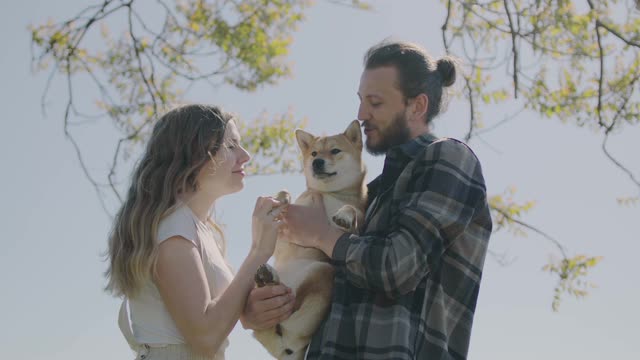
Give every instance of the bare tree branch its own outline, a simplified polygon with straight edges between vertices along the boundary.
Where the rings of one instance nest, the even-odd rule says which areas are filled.
[[[612,155],[609,151],[607,147],[610,133],[605,133],[602,144],[602,149],[605,155],[609,158],[612,163],[627,175],[634,184],[640,188],[640,183],[633,173]]]
[[[109,214],[109,212],[100,191],[100,185],[93,178],[87,168],[79,146],[75,139],[69,131],[69,124],[70,112],[73,102],[73,91],[70,67],[70,63],[68,60],[66,64],[67,72],[67,82],[68,100],[65,108],[64,121],[64,129],[65,137],[72,143],[82,170],[86,177],[93,186],[100,201],[102,207],[105,213]]]
[[[470,109],[469,110],[470,115],[469,122],[469,129],[465,138],[466,143],[470,140],[473,133],[476,120],[475,115],[474,99],[475,99],[472,86],[471,86],[469,78],[465,76],[464,78],[465,82],[465,87],[467,91],[468,95],[468,100]]]
[[[514,94],[514,97],[517,98],[518,96],[518,62],[517,37],[517,33],[514,28],[513,21],[510,11],[509,7],[508,0],[504,0],[504,5],[508,20],[511,36],[512,43],[513,65]]]
[[[492,210],[498,212],[508,220],[536,233],[555,245],[565,259],[568,258],[565,247],[557,240],[536,227],[513,217],[502,209],[495,207],[491,207]]]

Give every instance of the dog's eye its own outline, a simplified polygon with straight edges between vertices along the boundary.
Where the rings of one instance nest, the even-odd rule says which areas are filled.
[[[317,152],[315,151],[314,151],[310,154],[314,157],[317,156]]]
[[[341,150],[339,149],[332,149],[331,152],[331,154],[335,155],[341,152]]]

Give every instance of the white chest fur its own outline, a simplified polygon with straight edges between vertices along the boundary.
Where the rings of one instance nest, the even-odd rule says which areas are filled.
[[[330,193],[324,193],[322,198],[324,203],[325,211],[328,219],[330,219],[342,206],[346,204],[344,199],[341,199],[335,196]],[[296,204],[301,205],[308,206],[312,205],[310,193],[304,192],[295,202]]]

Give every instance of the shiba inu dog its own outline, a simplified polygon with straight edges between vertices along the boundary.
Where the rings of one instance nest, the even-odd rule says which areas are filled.
[[[255,331],[254,335],[274,357],[283,360],[303,359],[308,343],[329,309],[332,293],[334,269],[328,262],[329,258],[321,250],[301,247],[286,241],[279,240],[276,246],[274,268],[266,264],[260,267],[256,275],[257,286],[282,283],[294,290],[296,296],[295,305],[296,311],[285,321],[270,329]],[[353,120],[344,133],[332,136],[316,137],[299,129],[295,133],[298,144],[303,156],[303,167],[308,189],[296,199],[295,204],[310,205],[312,191],[321,194],[328,218],[338,227],[347,232],[356,233],[363,220],[366,203],[365,167],[361,159],[363,143],[359,121]],[[285,190],[277,195],[279,201],[290,203],[290,196]]]

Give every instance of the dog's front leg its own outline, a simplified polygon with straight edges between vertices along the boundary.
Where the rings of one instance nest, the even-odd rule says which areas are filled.
[[[283,190],[279,192],[278,193],[275,197],[275,199],[284,204],[290,204],[291,202],[291,196],[289,192],[285,190]]]
[[[263,287],[267,285],[276,285],[280,284],[279,276],[276,270],[270,265],[265,263],[258,268],[254,277],[255,282],[258,287]]]
[[[271,328],[254,331],[254,337],[276,358],[280,357],[282,353],[282,329],[280,323]],[[280,284],[280,278],[275,268],[265,263],[258,268],[254,277],[255,283],[257,287],[263,287],[269,285],[276,285]]]
[[[333,215],[332,220],[338,227],[345,231],[349,233],[357,233],[358,226],[360,225],[362,216],[360,215],[358,210],[354,207],[350,205],[344,205]]]

